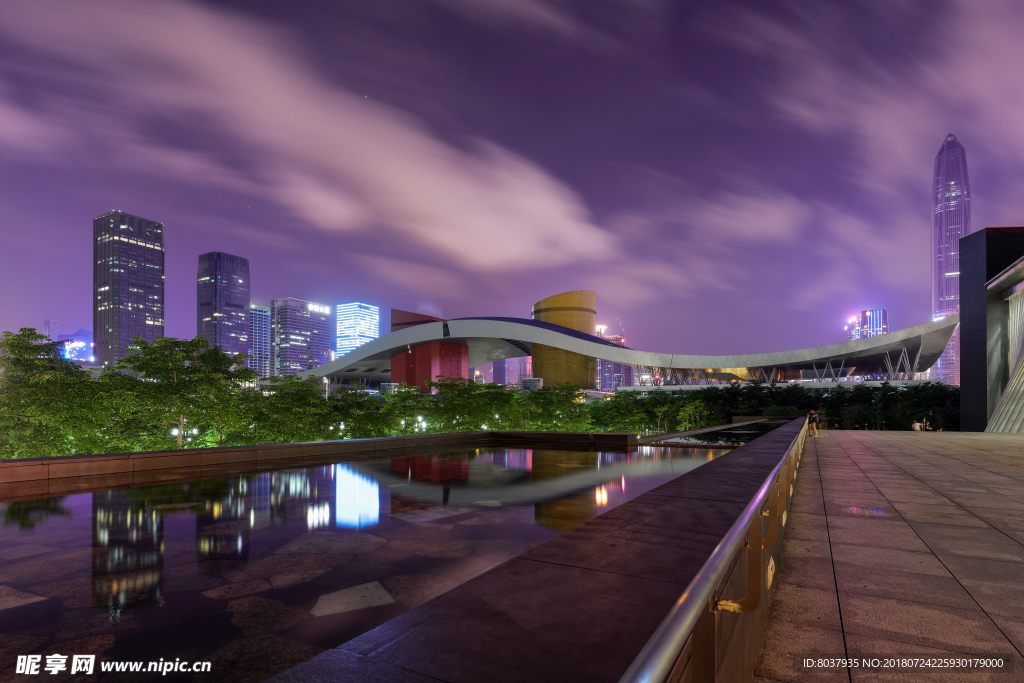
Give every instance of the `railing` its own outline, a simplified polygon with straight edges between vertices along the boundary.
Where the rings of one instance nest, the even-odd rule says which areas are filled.
[[[773,548],[778,540],[780,523],[785,526],[796,473],[807,432],[806,421],[756,493],[622,677],[619,683],[662,683],[680,680],[689,666],[695,683],[715,682],[718,665],[718,621],[720,612],[747,614],[759,608],[763,591],[770,588],[775,562],[763,563],[762,550]],[[739,600],[720,600],[723,582],[737,557],[744,549],[748,549],[746,594]],[[763,536],[763,517],[768,517],[768,537]],[[690,658],[684,657],[684,650],[689,650]],[[693,647],[685,648],[689,640]]]

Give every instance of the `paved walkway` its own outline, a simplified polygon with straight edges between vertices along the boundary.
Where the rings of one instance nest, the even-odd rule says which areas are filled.
[[[831,431],[808,440],[799,473],[755,681],[1024,680],[1024,436],[997,434]],[[906,668],[896,671],[839,668],[828,671],[803,669],[798,662],[813,653],[834,658],[1000,656],[1011,662],[1011,670],[967,673]]]

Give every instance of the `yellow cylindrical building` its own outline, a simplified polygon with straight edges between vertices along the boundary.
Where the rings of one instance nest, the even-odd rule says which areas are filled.
[[[596,380],[596,358],[590,357],[540,344],[532,344],[533,376],[543,378],[544,386],[553,386],[557,384],[567,382],[581,388],[594,388]],[[554,295],[534,304],[532,315],[533,319],[593,335],[596,329],[596,295],[593,291],[577,290]]]

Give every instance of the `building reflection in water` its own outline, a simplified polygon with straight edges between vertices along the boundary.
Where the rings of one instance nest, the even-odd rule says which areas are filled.
[[[335,525],[340,528],[359,528],[378,525],[380,516],[380,492],[378,482],[361,474],[342,464],[336,464],[335,469]]]
[[[252,493],[249,476],[232,479],[221,479],[202,482],[197,489],[198,509],[195,516],[197,566],[202,572],[218,571],[249,562],[252,507]]]
[[[92,605],[114,611],[132,605],[157,601],[162,602],[162,585],[164,538],[162,513],[151,505],[147,497],[139,495],[139,490],[122,490],[93,493]]]

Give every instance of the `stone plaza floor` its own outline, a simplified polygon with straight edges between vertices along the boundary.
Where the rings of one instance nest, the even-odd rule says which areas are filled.
[[[828,431],[808,440],[798,475],[755,681],[960,681],[1024,681],[1024,436],[975,433]],[[804,658],[909,658],[955,658],[962,657],[1004,658],[1003,670],[931,670],[918,667],[813,669],[802,666]]]

